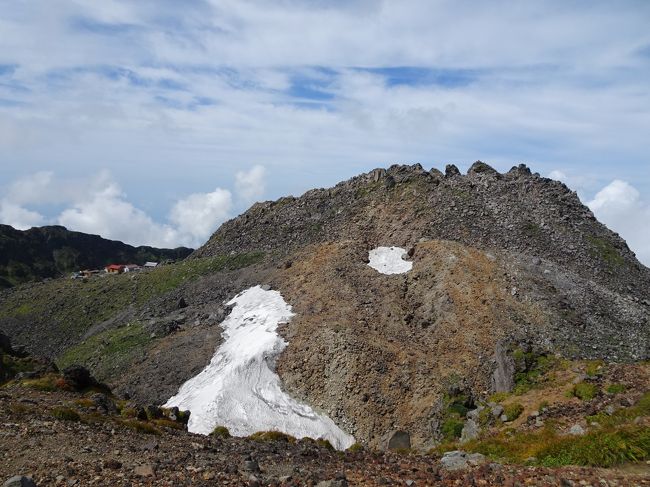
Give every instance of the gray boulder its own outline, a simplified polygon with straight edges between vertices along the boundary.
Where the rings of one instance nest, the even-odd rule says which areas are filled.
[[[461,437],[460,442],[464,443],[478,438],[480,429],[476,421],[472,419],[468,419],[465,423],[461,433]]]
[[[3,487],[37,487],[35,482],[31,478],[24,476],[14,476],[3,483]]]
[[[403,431],[396,431],[390,435],[387,447],[390,450],[394,450],[411,449],[411,444],[410,433]]]
[[[479,465],[486,462],[486,458],[483,454],[475,453],[469,454],[465,452],[456,450],[445,453],[440,461],[442,468],[452,471],[464,469],[471,466]]]

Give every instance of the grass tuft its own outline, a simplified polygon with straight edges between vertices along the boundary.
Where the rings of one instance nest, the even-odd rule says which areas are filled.
[[[231,437],[231,435],[227,427],[223,426],[216,426],[212,432],[210,436],[226,439]]]
[[[67,407],[56,407],[51,412],[52,416],[60,420],[71,421],[80,421],[81,419],[80,415],[72,409]]]
[[[280,441],[290,443],[295,443],[296,438],[290,435],[283,433],[279,431],[263,431],[254,433],[247,438],[251,439],[251,440],[264,442],[267,441]]]
[[[594,384],[586,382],[580,382],[574,386],[571,392],[573,396],[578,398],[584,401],[589,401],[593,399],[598,393],[598,387]]]
[[[513,421],[520,416],[524,409],[523,405],[516,403],[504,405],[504,409],[503,413],[506,417],[508,421]]]
[[[157,435],[161,435],[160,431],[150,424],[146,422],[136,420],[128,419],[120,421],[123,425],[138,432],[148,434]]]

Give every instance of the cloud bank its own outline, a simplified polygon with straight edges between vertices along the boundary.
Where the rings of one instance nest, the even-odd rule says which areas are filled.
[[[587,204],[601,222],[624,237],[630,247],[637,255],[638,259],[646,265],[650,267],[650,202],[643,200],[639,191],[629,183],[621,180],[614,180],[598,192]]]
[[[650,35],[650,2],[640,0],[515,2],[506,0],[480,3],[464,0],[334,0],[330,1],[196,0],[185,2],[142,0],[35,0],[28,2],[0,0],[0,186],[6,186],[28,174],[55,172],[68,181],[109,168],[121,185],[103,196],[125,215],[156,222],[156,240],[168,240],[169,230],[182,233],[184,242],[206,232],[187,215],[198,202],[217,218],[228,204],[224,194],[204,187],[205,181],[224,181],[254,163],[267,168],[263,191],[272,198],[330,185],[364,171],[398,161],[440,167],[453,162],[463,169],[475,159],[486,160],[502,171],[524,161],[541,174],[565,166],[586,179],[581,195],[585,201],[614,179],[633,182],[642,202],[650,199],[650,179],[647,140],[650,122]],[[22,203],[20,197],[2,196],[1,221],[28,224],[57,220],[63,211],[78,224],[87,224],[97,189],[85,197],[64,194],[54,203]],[[261,186],[253,173],[249,181],[235,176],[231,212],[255,197]],[[199,187],[212,197],[196,197],[172,210],[177,201],[196,193]],[[42,180],[28,183],[45,185],[42,198],[54,199]],[[126,201],[144,215],[117,204]],[[102,208],[93,208],[98,219]]]
[[[167,223],[157,222],[145,212],[132,204],[118,184],[108,172],[104,171],[97,176],[86,180],[57,180],[52,172],[41,172],[15,181],[9,188],[5,197],[0,200],[0,221],[20,229],[47,224],[60,224],[72,230],[101,235],[106,238],[123,241],[135,245],[148,245],[160,247],[170,247],[183,246],[196,247],[202,244],[222,222],[233,215],[233,194],[229,189],[217,188],[213,192],[191,194],[175,202],[168,214]],[[235,197],[247,202],[260,198],[264,190],[264,167],[255,166],[248,171],[241,171],[236,174]],[[36,211],[28,208],[35,204],[61,204],[66,207],[54,218],[49,220]]]

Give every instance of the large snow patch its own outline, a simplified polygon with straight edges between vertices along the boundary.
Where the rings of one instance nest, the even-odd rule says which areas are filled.
[[[240,293],[227,304],[234,306],[230,315],[222,324],[225,341],[218,348],[210,363],[204,370],[181,386],[178,393],[167,401],[165,407],[175,406],[191,412],[188,428],[191,433],[210,434],[217,425],[226,426],[234,436],[246,436],[259,431],[277,430],[298,437],[326,438],[336,449],[345,449],[354,443],[354,438],[338,428],[330,418],[318,414],[308,406],[299,403],[282,391],[280,378],[274,371],[274,361],[287,344],[277,333],[277,325],[288,322],[292,316],[291,306],[286,303],[279,292],[263,290],[259,285]]]
[[[379,272],[385,274],[399,274],[407,272],[412,269],[413,263],[403,259],[407,256],[406,250],[402,248],[393,246],[391,247],[379,247],[369,251],[369,261],[368,265]]]

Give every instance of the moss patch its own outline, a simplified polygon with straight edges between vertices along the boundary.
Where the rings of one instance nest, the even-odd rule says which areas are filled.
[[[574,386],[571,392],[573,396],[578,398],[584,401],[588,401],[594,398],[598,393],[598,387],[594,384],[587,382],[580,382]]]

